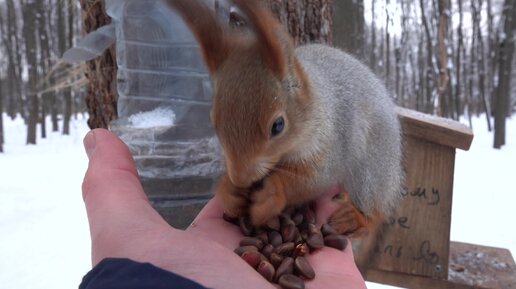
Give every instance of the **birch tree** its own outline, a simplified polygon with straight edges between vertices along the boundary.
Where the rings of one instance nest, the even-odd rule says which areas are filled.
[[[448,25],[448,10],[449,8],[446,0],[439,0],[438,5],[438,13],[439,17],[438,24],[438,40],[439,62],[439,70],[438,89],[437,87],[438,94],[439,106],[438,111],[438,115],[444,116],[448,115],[448,108],[447,97],[449,77],[448,72],[448,53],[446,37],[447,33]]]

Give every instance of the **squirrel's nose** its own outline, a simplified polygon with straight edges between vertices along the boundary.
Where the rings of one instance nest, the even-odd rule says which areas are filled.
[[[253,177],[252,171],[252,167],[248,166],[244,166],[231,162],[227,162],[227,172],[230,179],[234,186],[245,189],[250,188],[254,182]]]
[[[233,162],[229,160],[226,160],[226,166],[228,175],[231,181],[236,187],[240,188],[253,190],[259,188],[263,185],[263,181],[266,176],[269,169],[266,165],[272,162],[268,160],[263,161],[259,159],[243,162]]]

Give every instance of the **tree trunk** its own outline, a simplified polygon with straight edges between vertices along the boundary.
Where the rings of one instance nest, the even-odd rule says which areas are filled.
[[[45,9],[48,9],[43,1],[40,0],[35,2],[37,6],[36,22],[37,22],[40,58],[39,63],[41,79],[45,79],[47,74],[51,67],[50,42],[49,36],[47,30],[46,31],[47,26],[46,22],[47,22],[46,16]],[[47,109],[50,104],[49,99],[49,92],[40,93],[39,91],[43,90],[48,85],[42,81],[39,81],[37,89],[37,93],[41,99],[40,111],[41,110],[39,123],[40,121],[41,137],[46,139],[46,119]]]
[[[116,74],[117,70],[114,45],[97,59],[87,62],[87,66],[86,77],[88,81],[86,96],[86,103],[89,114],[88,124],[90,128],[107,128],[110,122],[117,117],[117,95],[115,81],[116,83]],[[110,23],[111,19],[105,13],[103,1],[98,1],[80,0],[81,7],[83,14],[83,29],[86,34],[100,27]]]
[[[65,52],[66,49],[73,46],[73,28],[74,8],[73,1],[67,3],[67,7],[68,23],[67,27],[68,29],[68,34],[64,34],[65,26],[63,22],[63,26],[60,32],[60,50],[61,54]],[[63,135],[70,135],[70,123],[72,112],[72,93],[71,88],[67,88],[63,90],[64,101],[65,105],[63,115]],[[63,17],[60,21],[64,22],[64,12],[64,8],[60,16]]]
[[[498,149],[505,145],[506,123],[506,118],[510,111],[510,96],[509,98],[512,67],[512,62],[514,50],[514,43],[513,34],[515,29],[516,9],[516,0],[506,0],[504,6],[503,19],[505,19],[504,28],[505,37],[501,38],[499,44],[499,62],[498,85],[496,90],[495,124],[494,147]]]
[[[396,48],[396,94],[398,98],[398,105],[405,107],[410,107],[410,98],[409,100],[411,94],[407,90],[409,86],[408,83],[408,71],[406,70],[406,66],[407,62],[413,62],[412,58],[414,52],[412,48],[408,47],[410,42],[410,31],[408,23],[408,17],[407,13],[410,8],[410,4],[404,2],[400,2],[401,8],[401,37],[399,45]],[[409,66],[412,68],[415,66]]]
[[[432,114],[434,110],[433,103],[434,80],[433,57],[433,49],[432,38],[425,10],[426,1],[420,0],[421,15],[426,37],[426,46],[427,60],[425,72],[425,82],[426,95],[425,104],[425,112]]]
[[[475,102],[476,96],[474,88],[475,76],[477,75],[475,70],[476,66],[476,50],[475,50],[477,38],[476,37],[476,25],[473,21],[472,33],[472,37],[470,49],[470,55],[467,85],[468,91],[466,95],[466,108],[468,115],[472,115],[475,109]]]
[[[472,13],[476,19],[476,23],[478,23],[477,32],[477,41],[478,45],[477,49],[478,69],[478,83],[479,95],[486,118],[489,133],[492,129],[491,126],[490,109],[491,111],[489,102],[487,98],[485,87],[486,79],[485,50],[484,39],[482,35],[482,30],[480,27],[480,23],[482,23],[481,14],[483,4],[482,0],[476,0],[479,2],[475,5],[475,9]]]
[[[455,116],[454,101],[454,97],[453,76],[454,78],[453,69],[453,62],[455,58],[455,42],[453,26],[453,22],[452,18],[448,15],[448,24],[447,31],[448,29],[447,38],[448,47],[447,51],[448,63],[452,65],[447,65],[447,71],[449,79],[447,87],[447,111],[448,117],[458,121],[458,116]],[[453,7],[452,0],[447,0],[448,7]]]
[[[60,58],[66,50],[66,26],[65,22],[66,16],[66,7],[65,3],[60,3],[57,7],[57,12],[56,10],[57,17],[56,21],[57,35],[57,45],[58,51]],[[57,102],[52,109],[52,117],[53,131],[55,132],[59,131],[59,127],[58,116],[59,112],[63,112],[63,116],[64,115],[62,103],[59,103],[59,108]],[[59,97],[62,97],[63,100],[65,100],[70,92],[70,88],[65,88],[59,91]],[[65,134],[65,129],[63,124],[63,134]],[[64,65],[65,69],[69,67],[68,65]],[[66,3],[69,5],[70,1]]]
[[[425,91],[426,87],[425,82],[426,76],[425,63],[424,52],[423,54],[424,48],[424,40],[421,36],[418,45],[418,58],[417,56],[418,64],[419,79],[418,81],[419,85],[417,86],[416,93],[416,111],[425,111]]]
[[[68,17],[67,34],[68,32],[67,41],[67,49],[73,47],[74,45],[75,27],[74,25],[76,17],[76,2],[72,1],[69,2],[68,13]],[[73,91],[72,91],[70,107],[70,118],[73,113]]]
[[[13,119],[16,117],[16,113],[20,108],[19,104],[21,97],[20,83],[21,83],[17,68],[15,44],[17,33],[17,23],[15,20],[15,8],[13,0],[6,0],[6,21],[0,24],[2,28],[1,35],[2,33],[2,39],[7,56],[7,97],[5,100],[7,105],[6,110],[8,115]],[[0,16],[0,20],[3,20],[3,16]]]
[[[478,38],[477,36],[480,31],[480,24],[478,21],[478,17],[475,16],[476,6],[476,0],[471,0],[472,22],[472,39],[470,49],[470,71],[468,84],[469,90],[470,100],[469,105],[470,109],[469,112],[475,114],[476,114],[478,110],[479,96],[479,91],[475,89],[479,74],[479,69],[477,60],[479,56],[477,55],[478,49]]]
[[[281,22],[286,26],[296,45],[311,43],[319,43],[332,44],[332,0],[263,0]]]
[[[27,94],[29,98],[29,116],[27,128],[27,144],[36,144],[36,129],[39,118],[39,110],[40,106],[37,91],[38,75],[37,66],[38,68],[37,57],[36,18],[37,8],[36,3],[31,0],[23,1],[23,21],[24,19],[23,31],[25,39],[25,51],[28,68],[28,84]],[[40,0],[33,0],[38,1]]]
[[[363,0],[336,0],[333,4],[334,11],[333,16],[334,21],[333,30],[334,45],[339,47],[363,61],[367,61],[364,51],[365,51],[365,30],[364,7]],[[376,62],[373,58],[372,65]],[[373,54],[374,52],[374,46],[373,48]]]
[[[472,120],[472,119],[470,111],[471,96],[468,92],[468,83],[471,76],[472,75],[471,68],[468,68],[468,63],[472,62],[471,61],[467,61],[467,55],[466,48],[464,45],[462,52],[463,57],[462,62],[462,74],[463,84],[462,88],[464,97],[461,110],[463,114],[466,114],[469,122],[469,127],[473,129]],[[475,38],[472,38],[472,42],[473,42]]]
[[[402,94],[400,88],[401,90],[401,71],[400,71],[402,61],[401,59],[402,55],[401,48],[395,46],[394,52],[395,58],[395,100],[396,98],[398,104],[402,104]]]
[[[51,37],[49,40],[49,45],[58,52],[58,57],[61,57],[56,40],[58,40],[58,33],[56,33],[60,28],[58,23],[54,22],[57,17],[58,19],[61,7],[65,4],[60,2],[56,3],[52,0],[48,0],[47,17],[47,30],[51,32]],[[58,97],[61,91],[55,90],[48,94],[47,98],[49,103],[47,107],[50,116],[52,128],[52,132],[56,132],[59,131],[58,116],[58,103],[60,103],[60,98],[58,101]],[[53,85],[56,81],[55,77],[51,77],[49,81]],[[53,28],[56,27],[56,29]]]
[[[16,6],[14,0],[6,0],[7,5],[12,7],[12,9],[8,9],[8,12],[11,13],[8,17],[9,23],[13,23],[11,34],[12,42],[14,42],[14,48],[16,63],[14,67],[16,75],[17,80],[16,85],[17,85],[18,99],[15,100],[17,110],[26,121],[27,119],[26,107],[29,101],[26,93],[27,92],[23,93],[24,89],[23,88],[24,84],[22,74],[23,76],[23,69],[25,66],[23,62],[23,37],[20,37],[18,31],[19,29],[17,23]],[[17,6],[20,7],[24,7],[21,0]],[[23,27],[22,32],[23,34]]]
[[[438,108],[438,115],[448,117],[447,92],[449,78],[448,71],[448,56],[446,38],[447,33],[448,21],[447,11],[448,9],[446,0],[439,0],[438,5],[439,14],[438,29],[438,36],[439,58],[439,68],[438,91],[438,100],[439,104]]]
[[[495,104],[495,76],[497,65],[496,57],[497,59],[497,40],[496,33],[494,27],[494,20],[492,4],[492,0],[487,0],[487,7],[488,45],[488,51],[487,64],[488,70],[487,75],[492,76],[487,78],[487,89],[489,98],[491,105],[491,111],[489,112],[489,116],[493,116],[493,108]]]
[[[455,67],[456,72],[455,95],[455,108],[457,119],[462,115],[461,108],[461,92],[462,94],[461,87],[462,83],[461,79],[462,57],[462,52],[464,48],[463,31],[462,32],[463,21],[462,4],[462,0],[458,0],[459,16],[459,24],[457,28],[457,47]]]
[[[417,103],[418,97],[416,94],[418,93],[418,89],[419,85],[417,75],[415,69],[417,69],[417,64],[413,57],[415,57],[414,53],[410,53],[409,56],[409,63],[411,68],[413,68],[413,69],[410,76],[410,81],[406,81],[410,83],[411,84],[406,86],[411,90],[409,92],[408,90],[409,102],[409,108],[413,109],[417,107]],[[406,75],[408,75],[407,72]]]
[[[370,64],[370,68],[374,71],[376,72],[377,63],[376,52],[376,24],[375,17],[376,19],[375,12],[375,8],[376,0],[372,0],[371,7],[372,20],[371,27],[371,47]]]

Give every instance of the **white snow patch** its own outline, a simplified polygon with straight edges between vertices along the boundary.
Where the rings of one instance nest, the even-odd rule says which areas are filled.
[[[151,111],[138,113],[131,116],[128,119],[131,125],[136,128],[149,128],[166,126],[170,126],[174,125],[176,116],[173,110],[168,108],[159,107]]]

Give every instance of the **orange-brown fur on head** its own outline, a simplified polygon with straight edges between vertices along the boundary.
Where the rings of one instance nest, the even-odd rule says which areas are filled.
[[[271,14],[259,6],[257,0],[232,0],[243,13],[249,30],[234,29],[219,22],[211,9],[199,3],[203,0],[168,0],[186,21],[200,44],[202,54],[212,77],[214,88],[213,106],[211,116],[213,126],[223,148],[227,171],[221,178],[215,191],[225,211],[231,215],[249,214],[254,225],[260,225],[283,211],[286,206],[294,206],[311,201],[335,183],[341,184],[349,194],[349,203],[333,214],[331,220],[332,225],[341,231],[357,234],[371,224],[376,211],[381,213],[390,211],[397,202],[403,176],[401,165],[400,126],[387,90],[367,67],[343,52],[323,45],[307,45],[294,49],[291,39]],[[271,137],[272,125],[279,115],[284,118],[284,129]]]
[[[200,44],[203,55],[210,71],[214,85],[214,94],[211,118],[213,126],[223,148],[229,178],[236,187],[246,188],[265,177],[289,151],[304,141],[300,136],[304,135],[302,131],[311,115],[311,100],[305,74],[295,57],[293,47],[287,33],[282,30],[281,26],[270,13],[263,9],[254,1],[234,0],[242,12],[247,16],[252,33],[238,33],[219,23],[210,9],[193,0],[183,1],[169,1],[186,20]],[[283,116],[286,124],[281,134],[274,137],[270,136],[272,124],[278,116]]]

